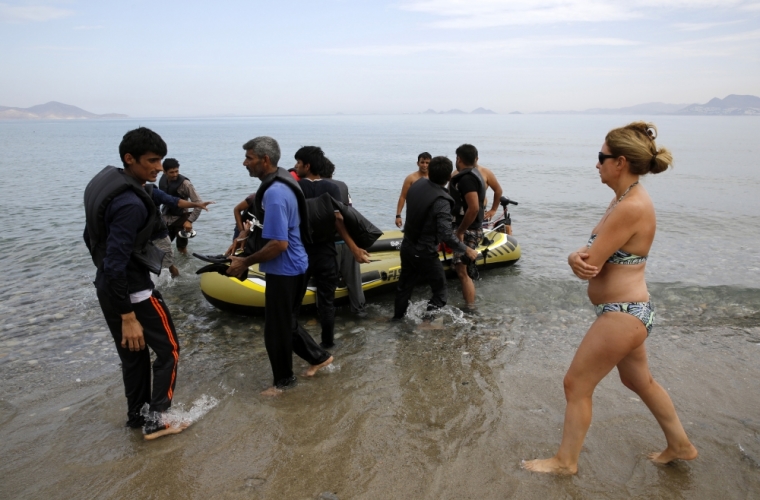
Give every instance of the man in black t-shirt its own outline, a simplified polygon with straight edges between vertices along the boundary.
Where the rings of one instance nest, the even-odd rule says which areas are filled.
[[[320,346],[326,349],[334,347],[335,306],[334,308],[335,291],[338,281],[337,253],[334,238],[324,241],[314,241],[304,246],[309,259],[309,267],[306,275],[307,283],[310,278],[314,276],[317,292],[317,310],[319,314],[322,329]],[[326,166],[326,159],[321,148],[314,146],[306,146],[299,149],[294,156],[297,161],[295,166],[296,172],[300,178],[298,182],[306,199],[317,198],[327,192],[334,200],[341,201],[341,193],[336,183],[320,178]],[[345,231],[340,213],[336,210],[336,228],[344,239],[351,247],[357,262],[369,262],[367,252],[358,248],[350,238]]]
[[[471,248],[476,249],[483,240],[483,234],[482,225],[484,217],[485,183],[476,166],[478,158],[478,150],[471,144],[462,144],[456,151],[456,164],[457,172],[449,182],[449,191],[455,203],[452,213],[455,219],[454,225],[458,239]],[[453,261],[457,274],[462,285],[464,300],[468,309],[475,309],[475,287],[470,274],[477,270],[473,263],[465,263],[462,258],[463,254],[455,251]],[[468,273],[468,267],[472,267],[472,271]]]
[[[338,237],[335,242],[337,254],[337,263],[339,275],[343,278],[347,289],[351,313],[362,319],[368,315],[365,310],[366,302],[362,286],[361,271],[359,262],[357,261],[346,243],[342,238]],[[337,185],[340,191],[342,203],[347,206],[352,206],[352,199],[349,193],[348,186],[343,182],[339,180],[333,179],[335,165],[325,156],[325,161],[326,167],[321,177],[330,181]]]

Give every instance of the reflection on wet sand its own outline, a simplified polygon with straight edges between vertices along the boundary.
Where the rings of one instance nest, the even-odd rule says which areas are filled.
[[[604,380],[595,400],[594,419],[580,460],[581,474],[571,479],[536,477],[520,469],[520,459],[552,452],[560,435],[564,403],[561,379],[590,318],[586,310],[543,311],[517,316],[504,312],[459,318],[446,317],[438,330],[421,329],[414,319],[398,324],[387,322],[391,304],[372,307],[371,320],[359,323],[339,316],[335,369],[324,370],[275,400],[258,396],[270,378],[259,320],[228,318],[224,327],[186,315],[181,320],[186,351],[180,370],[183,383],[175,401],[189,403],[204,398],[218,398],[219,403],[180,435],[150,443],[143,442],[141,434],[123,427],[122,386],[116,367],[101,376],[78,383],[45,378],[43,369],[24,377],[29,385],[11,389],[0,405],[0,432],[6,452],[0,471],[9,497],[64,497],[315,498],[328,491],[341,498],[546,498],[595,494],[606,498],[651,497],[683,498],[724,496],[726,485],[732,485],[740,497],[760,492],[757,464],[760,457],[760,402],[753,396],[759,373],[760,330],[744,327],[663,326],[647,340],[653,371],[666,388],[681,396],[675,401],[685,426],[702,453],[698,461],[657,467],[648,461],[647,453],[664,447],[656,423],[643,404],[613,376]]]

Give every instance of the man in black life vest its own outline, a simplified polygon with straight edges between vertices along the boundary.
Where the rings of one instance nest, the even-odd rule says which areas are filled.
[[[322,329],[320,346],[324,348],[332,348],[334,344],[335,309],[334,305],[335,291],[339,280],[338,275],[337,253],[335,239],[332,235],[323,241],[312,241],[304,245],[308,257],[309,267],[307,273],[307,282],[312,276],[316,283],[317,299],[316,303]],[[325,157],[322,149],[316,146],[304,146],[295,153],[296,171],[300,179],[298,183],[302,190],[306,199],[317,198],[327,192],[334,200],[341,201],[342,197],[338,185],[328,180],[323,180],[322,175],[330,161]],[[336,229],[354,257],[355,262],[369,263],[369,254],[357,246],[345,230],[340,212],[336,210]]]
[[[306,290],[305,274],[308,267],[308,259],[302,242],[310,238],[309,224],[305,198],[297,183],[285,169],[276,167],[281,155],[278,143],[271,137],[261,136],[248,141],[243,147],[246,151],[244,165],[251,176],[261,179],[261,184],[256,194],[253,207],[254,215],[263,227],[253,227],[254,234],[249,237],[253,242],[252,253],[244,257],[230,256],[231,263],[227,270],[227,275],[241,277],[250,266],[258,262],[260,270],[266,274],[265,305],[265,345],[273,373],[273,385],[260,394],[267,396],[276,396],[297,383],[292,366],[293,351],[311,365],[302,375],[308,377],[314,376],[318,370],[332,363],[333,357],[318,345],[310,335],[298,324],[297,315]]]
[[[360,263],[355,258],[349,247],[340,236],[335,243],[337,254],[337,260],[338,272],[343,279],[348,290],[348,294],[351,312],[359,318],[364,318],[368,315],[365,309],[366,301],[362,286]],[[340,191],[342,203],[347,206],[353,206],[351,197],[349,193],[348,187],[345,182],[333,178],[335,166],[329,159],[325,157],[325,161],[326,167],[321,177],[330,181],[337,185]]]
[[[128,405],[128,427],[142,427],[146,440],[181,432],[187,424],[171,425],[165,413],[171,406],[175,387],[179,354],[178,338],[168,309],[150,278],[150,272],[160,273],[163,253],[152,244],[151,238],[161,230],[160,214],[143,184],[155,181],[161,166],[161,160],[167,151],[165,143],[158,134],[146,128],[138,128],[127,133],[118,148],[124,168],[106,167],[91,180],[85,191],[84,200],[86,216],[84,239],[97,269],[95,283],[98,300],[119,354]],[[151,391],[151,357],[146,345],[154,351],[156,359],[152,366],[153,383]],[[147,403],[148,413],[142,410]]]
[[[428,303],[427,311],[434,310],[444,306],[448,298],[445,273],[437,251],[439,243],[443,242],[455,251],[465,255],[473,261],[479,255],[476,251],[464,245],[453,233],[451,222],[451,212],[454,205],[454,201],[444,187],[451,177],[453,166],[448,158],[439,156],[431,159],[428,168],[428,178],[421,178],[409,188],[407,199],[407,217],[404,229],[404,236],[400,250],[401,266],[401,274],[398,282],[394,310],[394,320],[399,320],[404,317],[414,287],[419,280],[428,280],[433,294]]]
[[[193,185],[188,178],[180,174],[180,164],[175,158],[166,158],[163,163],[164,174],[159,181],[159,189],[172,196],[193,202],[202,202]],[[162,208],[162,216],[169,230],[170,241],[176,240],[177,250],[184,254],[189,240],[179,235],[180,231],[191,232],[194,224],[202,210],[197,207],[190,212],[182,208],[165,205]]]
[[[484,218],[484,209],[486,186],[482,177],[476,166],[478,158],[478,151],[472,144],[462,144],[456,151],[456,164],[457,172],[451,179],[449,183],[449,192],[455,203],[452,212],[455,219],[456,237],[467,246],[473,249],[477,248],[483,240],[483,232],[482,225]],[[462,261],[462,253],[455,251],[452,261],[462,286],[463,295],[467,309],[475,309],[475,287],[472,279],[468,272],[468,264]],[[472,262],[470,266],[477,271]]]

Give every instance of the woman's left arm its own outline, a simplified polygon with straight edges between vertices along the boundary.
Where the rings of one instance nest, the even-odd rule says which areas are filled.
[[[591,246],[586,251],[588,258],[584,260],[590,265],[601,269],[612,254],[627,244],[637,232],[642,214],[641,207],[636,203],[619,203],[607,217],[598,229],[596,238]]]

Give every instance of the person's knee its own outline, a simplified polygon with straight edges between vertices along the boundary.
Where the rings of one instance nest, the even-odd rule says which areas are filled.
[[[651,374],[643,378],[635,378],[626,376],[621,373],[620,378],[621,382],[625,387],[638,394],[639,394],[648,390],[652,387],[654,381]]]
[[[566,399],[568,401],[585,397],[590,395],[586,387],[575,377],[571,373],[567,373],[563,380],[563,386]]]
[[[461,280],[469,277],[467,273],[467,268],[465,267],[467,266],[462,263],[458,263],[455,268],[457,275],[460,279]]]

